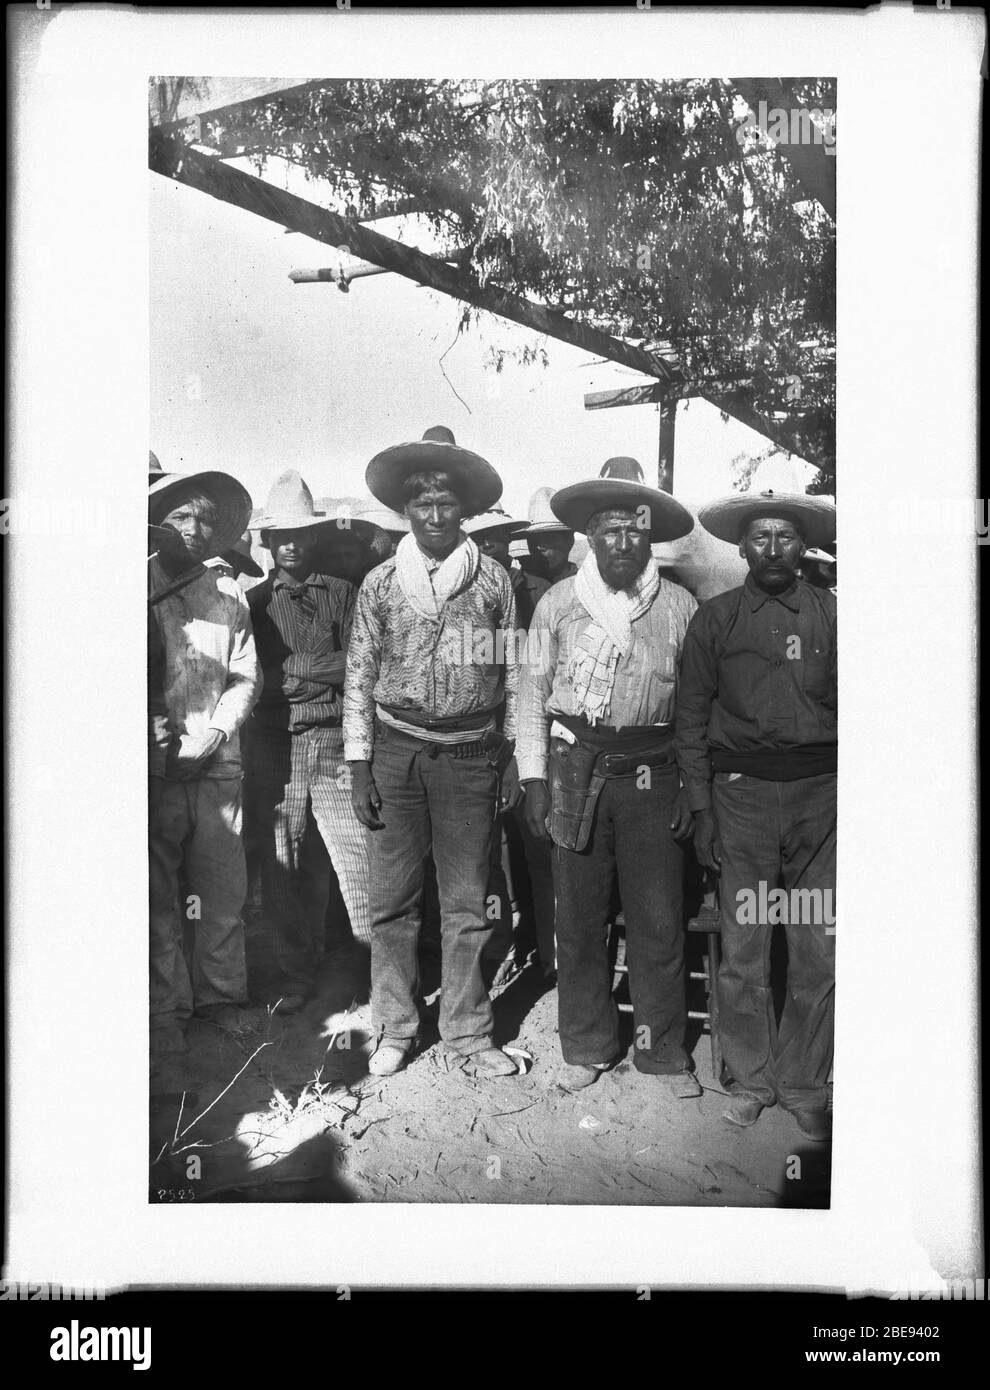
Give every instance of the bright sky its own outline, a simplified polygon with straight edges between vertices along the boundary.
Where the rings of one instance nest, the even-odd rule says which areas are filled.
[[[583,393],[629,385],[643,378],[611,362],[595,366],[589,354],[490,315],[457,339],[462,304],[391,273],[358,279],[345,295],[334,284],[293,284],[288,272],[325,266],[337,259],[330,248],[153,173],[149,175],[151,246],[151,446],[166,469],[222,468],[241,479],[259,506],[280,471],[297,467],[317,497],[363,494],[365,467],[375,452],[394,443],[419,438],[430,424],[447,424],[460,442],[485,456],[503,476],[505,509],[524,517],[533,490],[595,476],[606,458],[620,453],[638,458],[649,480],[656,477],[659,415],[652,404],[586,412]],[[734,420],[724,425],[714,407],[698,399],[678,406],[673,490],[683,501],[696,503],[731,489],[730,460],[741,451],[764,455],[768,441]],[[506,364],[500,375],[486,361],[492,348],[520,348],[527,344],[546,347],[549,367]],[[815,470],[778,456],[768,485],[764,469],[760,484],[802,491]],[[374,223],[376,230],[433,250],[423,232],[409,219]],[[318,202],[319,187],[300,178],[299,171],[271,166],[267,176]]]

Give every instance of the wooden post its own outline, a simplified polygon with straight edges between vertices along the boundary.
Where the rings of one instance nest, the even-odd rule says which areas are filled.
[[[658,408],[659,416],[658,485],[662,491],[673,493],[674,445],[677,401],[676,396],[660,403]]]

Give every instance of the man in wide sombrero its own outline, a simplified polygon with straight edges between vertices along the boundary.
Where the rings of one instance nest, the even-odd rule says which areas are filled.
[[[251,512],[251,496],[236,479],[222,472],[206,471],[191,475],[168,474],[149,469],[149,522],[161,544],[149,562],[149,623],[155,671],[151,694],[150,959],[152,1050],[178,1053],[186,1048],[185,1025],[193,1013],[213,1023],[237,1026],[247,994],[244,931],[241,914],[246,894],[242,825],[240,730],[260,692],[261,680],[246,601],[237,583],[204,563],[234,546],[246,528]],[[188,963],[182,946],[187,922],[192,942]]]
[[[449,429],[434,427],[421,440],[387,449],[371,460],[365,477],[371,493],[386,506],[406,516],[411,528],[392,557],[370,572],[359,591],[348,653],[344,711],[345,755],[352,769],[354,814],[370,831],[370,902],[372,922],[372,1013],[379,1044],[368,1065],[374,1075],[395,1073],[406,1064],[419,1034],[417,949],[426,856],[433,852],[441,907],[442,965],[439,1031],[447,1046],[470,1059],[479,1075],[509,1075],[517,1070],[511,1059],[494,1046],[492,1005],[482,977],[482,953],[493,932],[486,897],[501,778],[504,802],[515,801],[516,786],[511,758],[516,698],[515,607],[508,573],[462,532],[462,520],[490,509],[502,494],[501,479],[484,458],[457,446]],[[504,702],[503,733],[496,730],[496,717]]]
[[[823,497],[766,492],[725,497],[699,510],[699,521],[715,537],[738,548],[750,571],[744,583],[701,604],[685,639],[677,722],[678,757],[695,820],[695,845],[700,862],[720,879],[722,958],[717,983],[721,1045],[735,1086],[722,1115],[737,1126],[750,1126],[774,1102],[791,1112],[805,1135],[823,1141],[831,1135],[828,1084],[833,1052],[834,924],[837,735],[836,602],[834,594],[797,577],[807,546],[828,550],[834,541],[835,506]],[[776,1021],[770,979],[771,928],[779,921],[787,933],[787,983],[782,1016]]]
[[[586,534],[590,549],[576,576],[556,583],[536,606],[521,682],[517,756],[531,834],[553,838],[558,986],[558,1029],[564,1062],[561,1080],[569,1090],[591,1085],[620,1055],[618,1014],[612,991],[606,931],[614,886],[617,882],[625,916],[626,954],[634,1016],[634,1066],[655,1077],[669,1096],[679,1099],[702,1094],[685,1048],[686,1010],[682,915],[683,845],[691,821],[681,798],[672,745],[681,645],[696,603],[688,592],[660,575],[650,544],[686,535],[693,527],[693,516],[670,495],[645,485],[636,460],[615,457],[606,463],[599,478],[565,487],[552,496],[553,513],[570,529]]]

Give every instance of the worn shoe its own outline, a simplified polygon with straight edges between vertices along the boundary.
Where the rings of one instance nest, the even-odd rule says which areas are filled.
[[[383,1038],[373,1055],[369,1058],[368,1069],[371,1074],[378,1076],[394,1075],[406,1066],[408,1058],[408,1045],[402,1040]]]
[[[694,1074],[689,1071],[685,1070],[677,1073],[656,1075],[656,1079],[660,1084],[663,1091],[672,1099],[678,1099],[697,1098],[703,1094],[703,1089]]]
[[[823,1142],[830,1140],[832,1136],[832,1114],[824,1110],[794,1110],[790,1111],[802,1132],[812,1140]]]
[[[506,1076],[518,1074],[518,1068],[514,1060],[498,1048],[490,1047],[469,1055],[468,1060],[480,1074],[487,1076]]]
[[[564,1063],[561,1068],[558,1079],[560,1084],[566,1089],[572,1091],[582,1089],[593,1084],[598,1078],[601,1073],[608,1069],[608,1064],[604,1063],[589,1065]]]
[[[747,1095],[729,1096],[729,1102],[722,1111],[722,1117],[731,1123],[739,1127],[749,1127],[757,1121],[764,1107],[763,1103],[753,1096]]]

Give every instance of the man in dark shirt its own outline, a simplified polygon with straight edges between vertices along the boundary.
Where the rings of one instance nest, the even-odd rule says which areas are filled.
[[[275,482],[262,519],[262,536],[275,561],[271,575],[247,594],[264,684],[250,722],[248,774],[261,844],[263,908],[274,935],[276,960],[281,974],[282,1011],[294,1011],[310,996],[321,955],[323,893],[308,881],[303,851],[309,804],[338,878],[355,941],[370,946],[367,831],[351,815],[349,771],[343,759],[342,698],[347,647],[357,591],[346,580],[313,572],[316,553],[328,519],[314,509],[312,495],[297,472],[290,471]]]
[[[779,1101],[811,1138],[826,1139],[831,1133],[828,1087],[833,1048],[837,716],[835,595],[799,579],[798,570],[807,545],[828,546],[834,538],[834,506],[823,498],[765,493],[736,495],[701,508],[698,519],[714,536],[737,544],[751,571],[743,585],[704,602],[693,617],[684,642],[676,738],[678,760],[695,822],[695,847],[701,865],[720,875],[722,961],[717,982],[720,1038],[735,1086],[723,1117],[738,1125],[754,1124],[762,1109]],[[777,1026],[770,985],[771,927],[786,926],[788,955],[786,1002]]]

